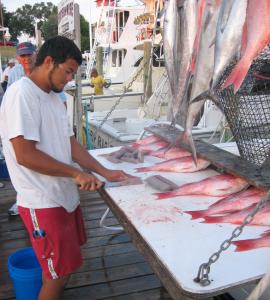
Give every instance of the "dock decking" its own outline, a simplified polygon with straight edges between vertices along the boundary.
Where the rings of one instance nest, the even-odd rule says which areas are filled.
[[[81,300],[92,300],[96,299],[119,300],[172,300],[160,281],[151,269],[149,265],[137,250],[132,243],[129,236],[124,232],[112,231],[99,226],[100,219],[107,207],[98,193],[92,193],[81,191],[80,193],[82,210],[84,217],[88,239],[87,243],[83,246],[82,250],[84,259],[84,264],[71,278],[64,292],[62,300],[73,300],[77,298]],[[27,233],[19,216],[9,218],[7,212],[8,208],[13,204],[16,196],[16,192],[9,181],[5,181],[5,187],[0,189],[0,296],[0,300],[15,299],[12,283],[7,270],[7,260],[9,255],[22,248],[30,246]],[[105,221],[107,226],[118,226],[119,224],[116,218],[110,213]],[[228,295],[223,295],[218,297],[214,297],[215,300],[222,299],[233,299]]]
[[[72,277],[65,290],[63,299],[117,299],[163,299],[170,300],[170,297],[147,263],[133,245],[129,237],[126,233],[113,231],[99,227],[99,223],[100,219],[107,207],[104,202],[97,193],[84,192],[80,192],[82,209],[84,216],[88,239],[87,243],[82,248],[84,259],[84,264]],[[5,187],[0,190],[0,254],[0,299],[15,299],[11,280],[8,273],[7,266],[7,260],[9,255],[19,249],[30,245],[24,226],[19,216],[9,218],[7,214],[7,210],[14,202],[16,194],[10,182],[5,180]],[[110,213],[106,220],[106,225],[119,225],[115,217]]]

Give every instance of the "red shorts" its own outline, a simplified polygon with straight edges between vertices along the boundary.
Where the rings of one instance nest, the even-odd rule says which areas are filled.
[[[86,235],[81,210],[79,206],[73,213],[68,213],[65,209],[61,207],[41,209],[31,209],[18,206],[20,217],[21,217],[28,231],[33,248],[39,261],[44,275],[49,279],[56,279],[72,273],[82,265],[82,257],[80,247],[82,245],[86,242]]]

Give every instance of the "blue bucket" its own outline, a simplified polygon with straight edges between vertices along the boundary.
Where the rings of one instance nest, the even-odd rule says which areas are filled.
[[[12,279],[14,287],[17,300],[37,300],[42,283],[42,271],[32,247],[19,250],[9,256],[8,261],[8,268],[10,276]]]
[[[4,159],[0,159],[0,178],[3,179],[10,179],[9,173],[7,168],[6,161]]]

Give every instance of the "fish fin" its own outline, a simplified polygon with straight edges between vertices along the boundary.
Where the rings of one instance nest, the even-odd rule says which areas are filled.
[[[252,250],[257,248],[264,247],[258,243],[259,239],[249,239],[247,240],[243,240],[233,241],[232,244],[236,246],[235,252],[240,252]]]
[[[191,151],[192,157],[195,165],[197,168],[197,154],[194,142],[192,135],[193,134],[190,134],[184,133],[182,137],[182,141],[188,145]]]
[[[192,220],[202,218],[205,216],[206,212],[206,210],[199,210],[197,211],[184,211],[185,213],[190,214],[192,218],[191,218]]]
[[[233,69],[232,71],[223,84],[222,87],[224,89],[232,85],[234,86],[234,95],[238,91],[242,84],[248,72],[250,65],[250,63],[246,62],[243,59],[239,61]]]
[[[172,192],[163,192],[159,193],[154,193],[155,196],[157,196],[156,200],[161,200],[165,199],[170,198],[173,196]]]
[[[216,105],[223,111],[223,108],[219,100],[217,95],[214,93],[212,89],[210,89],[200,94],[194,98],[190,101],[190,104],[201,101],[206,101],[207,99],[210,100]]]

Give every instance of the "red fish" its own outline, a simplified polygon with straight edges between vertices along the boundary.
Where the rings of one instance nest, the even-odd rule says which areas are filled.
[[[186,195],[204,195],[220,197],[221,196],[226,196],[239,191],[243,189],[248,186],[248,182],[241,178],[228,174],[222,174],[214,176],[205,179],[198,182],[190,183],[181,186],[175,190],[170,192],[160,193],[154,193],[158,198],[156,199],[164,199],[169,198]]]
[[[222,216],[205,216],[204,219],[203,223],[222,223],[241,224],[247,215],[253,211],[257,204],[254,204],[249,207],[241,211],[239,211],[229,214]],[[268,226],[270,226],[270,203],[267,203],[266,206],[255,215],[252,221],[249,225]]]
[[[248,0],[247,13],[245,28],[246,32],[243,34],[246,34],[245,38],[243,38],[243,53],[240,60],[236,65],[233,70],[224,83],[224,88],[234,84],[234,93],[236,93],[244,80],[253,60],[263,49],[270,41],[270,0]]]
[[[268,233],[263,235],[259,238],[255,239],[251,239],[234,241],[232,242],[236,247],[235,251],[238,252],[247,251],[259,248],[268,247],[270,247],[270,233],[268,230]]]
[[[149,144],[160,141],[161,139],[158,137],[154,135],[149,135],[151,136],[148,136],[131,144],[132,147],[137,147],[137,146]]]
[[[192,157],[190,156],[186,156],[188,157],[185,157],[174,159],[169,160],[155,164],[154,166],[137,168],[137,172],[161,171],[166,172],[174,172],[185,173],[198,171],[207,168],[210,164],[210,162],[204,159],[198,157],[197,164],[196,166],[195,164]]]
[[[155,151],[151,151],[149,154],[149,155],[161,158],[168,159],[172,159],[184,157],[189,156],[191,156],[191,153],[188,151],[184,149],[177,147],[173,147],[168,150],[166,149],[162,149]]]
[[[169,144],[165,141],[159,140],[159,141],[152,143],[143,145],[139,145],[135,147],[132,148],[136,148],[137,150],[144,151],[148,151],[146,152],[151,151],[158,150],[164,148],[166,148],[168,145]]]
[[[243,191],[241,191],[227,197],[221,199],[209,206],[209,208],[205,210],[193,211],[185,211],[192,216],[192,219],[202,218],[206,216],[210,216],[217,215],[238,211],[246,208],[255,203],[259,202],[263,196],[265,196],[266,192],[257,188],[253,187]]]

